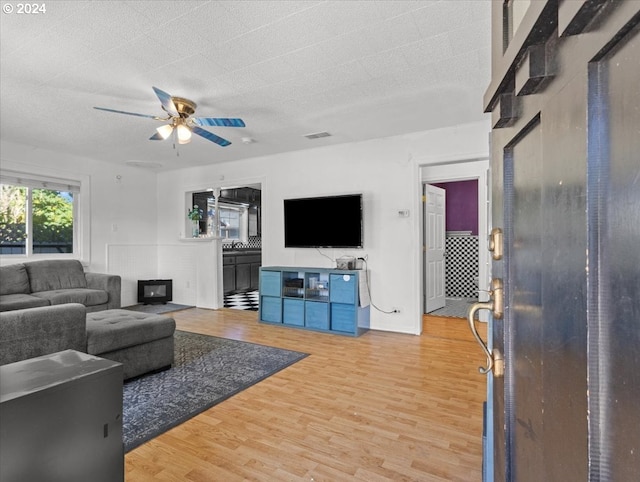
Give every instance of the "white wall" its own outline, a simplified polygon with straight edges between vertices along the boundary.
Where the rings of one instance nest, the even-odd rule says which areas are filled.
[[[216,242],[185,241],[186,210],[191,200],[184,193],[214,187],[224,187],[261,183],[263,191],[262,204],[263,265],[333,267],[332,262],[312,249],[284,249],[282,199],[294,197],[360,192],[364,194],[364,250],[322,250],[332,259],[348,254],[368,257],[373,303],[384,310],[399,308],[400,314],[385,314],[371,307],[371,325],[375,329],[418,334],[421,330],[421,299],[422,295],[420,169],[426,165],[489,157],[488,135],[489,121],[363,142],[323,147],[290,153],[160,173],[156,175],[152,172],[5,142],[1,142],[2,169],[55,170],[61,176],[69,173],[88,177],[91,185],[90,252],[87,260],[89,271],[118,273],[123,277],[123,306],[136,303],[135,281],[139,279],[165,277],[174,279],[174,302],[216,308],[215,299],[221,294],[221,281],[218,270],[219,261]],[[400,218],[396,212],[409,209],[409,218]]]
[[[325,249],[321,252],[333,259],[346,254],[369,257],[372,302],[383,310],[400,309],[400,314],[385,314],[371,307],[371,326],[375,329],[418,334],[421,330],[421,236],[420,167],[425,165],[489,157],[488,134],[490,127],[488,121],[454,127],[356,143],[338,145],[162,173],[158,175],[158,232],[158,243],[165,247],[158,264],[168,273],[174,268],[185,272],[170,247],[175,246],[176,255],[186,243],[178,239],[184,237],[187,202],[184,192],[262,182],[262,265],[333,267],[333,263],[314,249],[284,249],[283,198],[360,192],[364,194],[364,250]],[[176,293],[181,291],[188,300],[196,299],[197,279],[196,275],[174,282],[174,300],[181,302]],[[409,209],[409,218],[400,218],[396,212]]]
[[[2,141],[0,145],[1,160],[0,169],[6,169],[75,178],[80,176],[89,183],[89,189],[81,193],[83,206],[91,208],[88,215],[89,224],[87,232],[90,242],[82,260],[89,272],[110,272],[123,275],[123,305],[135,304],[135,286],[139,271],[146,275],[155,274],[157,270],[157,258],[154,247],[151,251],[142,249],[135,265],[138,269],[122,273],[123,266],[127,266],[127,262],[113,264],[108,257],[111,246],[156,246],[157,205],[156,200],[156,173],[125,166],[121,166],[90,159]],[[25,259],[3,257],[2,264],[22,261]],[[89,198],[85,197],[87,192],[91,193]],[[132,258],[127,254],[126,259]]]

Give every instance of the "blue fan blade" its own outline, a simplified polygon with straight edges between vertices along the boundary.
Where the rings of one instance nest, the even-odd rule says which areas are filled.
[[[192,126],[192,132],[205,138],[223,147],[227,146],[231,144],[231,142],[216,135],[197,126]]]
[[[158,119],[156,116],[130,112],[123,111],[105,108],[99,107],[94,107],[94,109],[110,112],[122,114],[131,115],[141,117],[156,119]]]
[[[155,87],[152,87],[154,91],[159,99],[166,112],[167,112],[173,116],[180,116],[176,109],[171,96],[167,93]]]
[[[238,118],[215,118],[199,117],[191,118],[195,124],[201,126],[213,126],[236,127],[245,127],[245,124],[243,120]]]
[[[154,135],[149,138],[149,140],[164,140],[164,139],[157,131]]]

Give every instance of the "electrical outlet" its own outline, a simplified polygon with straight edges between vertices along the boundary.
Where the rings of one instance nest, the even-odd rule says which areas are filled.
[[[399,314],[401,312],[400,308],[395,307],[393,308],[392,309],[392,313],[397,314]]]

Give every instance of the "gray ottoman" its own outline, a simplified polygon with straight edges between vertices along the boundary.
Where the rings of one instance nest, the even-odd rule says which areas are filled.
[[[87,353],[121,363],[124,369],[124,380],[153,371],[170,368],[174,360],[174,339],[175,323],[174,319],[163,315],[143,313],[119,309],[113,309],[99,312],[87,313],[86,319],[87,339]]]

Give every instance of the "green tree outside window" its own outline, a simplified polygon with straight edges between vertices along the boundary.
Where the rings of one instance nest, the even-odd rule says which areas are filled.
[[[73,193],[70,192],[2,184],[1,188],[0,205],[0,254],[25,254],[27,250],[27,244],[30,237],[33,253],[73,253]],[[31,237],[27,233],[27,208],[29,195],[31,196],[32,230]]]

